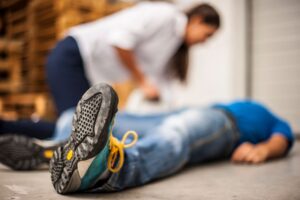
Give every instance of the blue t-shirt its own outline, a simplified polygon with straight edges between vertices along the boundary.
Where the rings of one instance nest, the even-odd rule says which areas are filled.
[[[272,113],[271,111],[261,104],[250,100],[244,101],[237,101],[227,104],[218,104],[213,107],[224,109],[230,113],[235,119],[237,127],[240,133],[240,139],[239,144],[245,142],[250,142],[255,144],[266,140],[270,138],[274,134],[281,134],[287,139],[289,143],[289,147],[291,147],[293,143],[294,139],[291,128],[287,122]]]

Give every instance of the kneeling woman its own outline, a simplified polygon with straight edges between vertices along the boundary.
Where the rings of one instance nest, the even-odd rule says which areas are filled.
[[[75,107],[81,96],[90,86],[101,82],[112,83],[121,82],[132,78],[142,90],[147,98],[152,99],[163,98],[168,91],[167,84],[173,78],[185,81],[188,69],[188,49],[193,45],[204,42],[214,34],[220,28],[220,18],[218,12],[208,4],[200,4],[185,13],[181,11],[172,4],[160,2],[144,2],[133,7],[96,21],[71,28],[66,37],[57,44],[48,57],[47,68],[47,77],[51,92],[59,115],[63,117],[63,113]],[[41,123],[17,123],[0,121],[0,133],[18,133],[40,138],[48,138],[53,135],[54,126]],[[166,87],[164,91],[158,90]]]

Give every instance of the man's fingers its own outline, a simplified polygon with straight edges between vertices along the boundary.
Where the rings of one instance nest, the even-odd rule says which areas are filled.
[[[240,145],[234,152],[231,158],[231,161],[236,162],[243,162],[245,158],[248,154],[253,148],[253,145],[249,143],[244,143]]]
[[[265,159],[264,158],[259,151],[255,148],[250,152],[249,153],[245,158],[244,161],[245,163],[254,164],[258,164],[264,162]]]
[[[264,162],[266,160],[259,158],[261,157],[257,157],[253,159],[252,163],[255,164],[259,164]]]
[[[253,161],[257,159],[257,151],[254,149],[251,151],[245,156],[244,161],[248,163],[252,163]]]
[[[242,161],[242,160],[244,156],[244,155],[243,151],[238,151],[234,152],[233,157],[232,155],[231,159],[233,162],[238,162]]]

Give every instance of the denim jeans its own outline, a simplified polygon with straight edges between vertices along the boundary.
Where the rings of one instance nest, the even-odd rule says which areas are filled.
[[[53,136],[50,140],[60,142],[64,141],[68,139],[71,133],[72,129],[72,122],[73,116],[75,112],[75,107],[71,108],[70,108],[63,112],[61,114],[56,123],[56,124]]]
[[[222,159],[228,157],[235,147],[239,139],[239,135],[231,121],[225,113],[220,110],[211,108],[204,109],[192,108],[169,113],[143,116],[124,113],[119,113],[116,117],[116,121],[113,133],[115,137],[120,138],[128,130],[134,130],[138,132],[139,138],[138,142],[132,147],[125,150],[125,162],[120,172],[111,175],[107,182],[91,190],[92,192],[109,191],[116,191],[131,187],[142,185],[156,179],[162,178],[168,176],[177,172],[186,165],[200,163],[212,160]]]

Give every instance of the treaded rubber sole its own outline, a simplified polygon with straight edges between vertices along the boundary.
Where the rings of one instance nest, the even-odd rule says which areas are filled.
[[[0,137],[0,162],[9,167],[15,170],[33,170],[38,168],[42,164],[48,164],[50,160],[50,157],[52,157],[51,153],[58,147],[54,146],[45,148],[34,142],[35,140],[31,138],[25,136],[12,134],[8,134]],[[48,157],[45,157],[47,152],[51,154]]]
[[[78,162],[86,160],[96,156],[106,145],[109,135],[108,130],[111,122],[114,116],[117,111],[118,97],[114,90],[108,84],[98,84],[93,86],[88,90],[85,93],[77,104],[76,111],[73,117],[73,131],[66,145],[57,149],[54,153],[54,155],[50,162],[50,170],[52,183],[56,191],[61,194],[69,193],[77,191],[79,189],[81,182],[81,178],[77,169]]]

